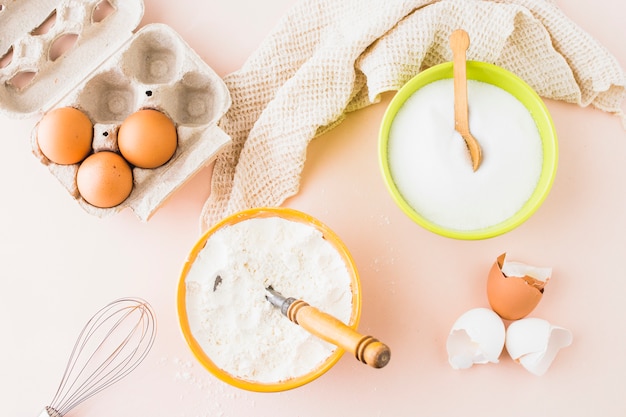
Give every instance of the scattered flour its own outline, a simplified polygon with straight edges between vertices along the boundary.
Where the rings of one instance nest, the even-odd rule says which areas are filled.
[[[525,106],[509,93],[493,85],[468,79],[469,122],[471,131],[482,147],[483,160],[478,170],[473,172],[465,141],[454,129],[454,91],[452,78],[428,84],[409,97],[397,114],[390,130],[388,151],[391,174],[398,189],[408,203],[425,218],[438,225],[457,230],[475,230],[495,225],[513,216],[530,197],[537,185],[542,169],[542,143],[537,127]]]
[[[334,352],[335,346],[321,340],[290,321],[265,299],[265,288],[270,285],[287,297],[300,298],[347,323],[351,314],[351,283],[350,274],[342,257],[317,229],[309,225],[276,217],[250,219],[220,229],[209,238],[190,269],[186,278],[186,303],[191,332],[211,360],[233,376],[255,382],[270,383],[282,381],[308,373]]]

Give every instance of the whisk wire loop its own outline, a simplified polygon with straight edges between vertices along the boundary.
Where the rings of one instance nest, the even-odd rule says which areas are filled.
[[[155,315],[151,307],[146,301],[136,298],[121,298],[108,304],[98,311],[84,326],[75,344],[57,391],[47,411],[51,417],[61,417],[81,403],[114,384],[132,372],[147,356],[154,342],[156,335],[156,324]]]

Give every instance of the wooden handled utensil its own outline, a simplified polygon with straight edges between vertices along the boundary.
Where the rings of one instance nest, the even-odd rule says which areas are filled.
[[[304,301],[285,297],[270,286],[267,290],[266,299],[294,323],[299,325],[314,335],[341,348],[354,354],[357,359],[375,368],[382,368],[390,361],[390,348],[371,336],[363,336],[336,318],[313,307]]]
[[[469,36],[466,31],[460,29],[454,31],[450,37],[450,45],[453,55],[454,112],[455,116],[455,128],[465,141],[469,150],[473,171],[477,170],[482,160],[482,152],[477,140],[470,133],[468,117],[467,81],[466,74],[466,51],[469,46]]]

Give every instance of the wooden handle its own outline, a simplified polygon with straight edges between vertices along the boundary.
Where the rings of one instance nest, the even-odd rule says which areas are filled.
[[[345,350],[353,353],[358,360],[375,368],[382,368],[390,361],[390,348],[371,336],[363,336],[336,318],[313,307],[301,300],[296,300],[290,306],[287,312],[287,317],[293,322],[304,328],[312,334]]]
[[[467,82],[466,77],[466,52],[469,46],[469,35],[463,30],[459,29],[454,31],[450,37],[450,44],[453,54],[453,68],[454,76],[453,80],[455,101],[454,99],[455,122],[456,130],[462,134],[469,133],[468,114]]]
[[[466,143],[470,154],[473,170],[477,171],[482,159],[482,150],[477,140],[472,135],[469,128],[468,97],[467,91],[466,54],[470,41],[468,33],[461,29],[454,31],[450,37],[450,44],[453,54],[453,69],[454,103],[455,129],[462,136]]]

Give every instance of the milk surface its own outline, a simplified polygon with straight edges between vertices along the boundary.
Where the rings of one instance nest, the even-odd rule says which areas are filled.
[[[441,227],[464,231],[476,230],[495,225],[513,216],[532,195],[541,174],[543,155],[541,137],[532,117],[524,105],[512,95],[496,86],[473,80],[468,81],[469,127],[482,148],[483,160],[478,170],[473,172],[468,149],[462,137],[455,131],[453,79],[445,79],[428,84],[409,97],[397,113],[389,132],[388,156],[391,175],[399,191],[407,202],[422,216]]]

